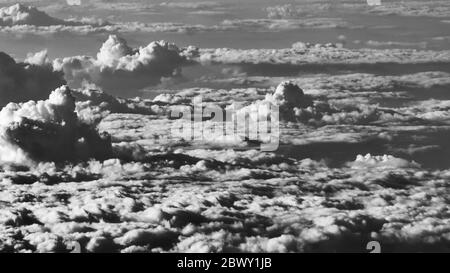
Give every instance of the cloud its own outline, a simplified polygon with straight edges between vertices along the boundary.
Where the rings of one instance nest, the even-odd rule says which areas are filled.
[[[450,58],[450,51],[446,50],[440,51],[419,51],[411,49],[389,49],[385,50],[373,49],[348,49],[336,44],[312,44],[300,42],[293,44],[291,48],[277,49],[232,49],[228,48],[206,49],[200,49],[199,61],[207,63],[238,64],[274,64],[297,65],[318,64],[323,65],[342,64],[363,64],[386,63],[411,64],[420,63],[442,63],[449,62]]]
[[[79,19],[75,18],[71,18],[65,20],[53,17],[35,7],[19,4],[18,4],[7,7],[0,8],[0,31],[8,33],[22,34],[27,33],[31,34],[35,31],[35,34],[50,34],[60,32],[73,32],[84,33],[106,31],[107,27],[110,23],[99,19],[89,18],[83,18]]]
[[[75,109],[75,100],[67,87],[61,87],[50,94],[48,100],[42,101],[31,101],[19,104],[10,103],[0,111],[0,120],[1,162],[22,165],[28,165],[43,161],[54,161],[59,162],[67,160],[76,160],[92,158],[104,158],[110,155],[111,151],[110,141],[108,135],[99,135],[97,131],[85,124],[79,122]]]
[[[52,68],[54,63],[65,69],[78,90],[58,89],[45,101],[11,104],[0,111],[0,158],[5,161],[0,166],[0,228],[0,252],[64,252],[69,242],[78,241],[85,252],[366,252],[364,242],[375,240],[381,243],[383,252],[449,252],[448,184],[449,172],[450,101],[445,100],[449,85],[448,52],[404,49],[349,49],[336,45],[316,45],[299,43],[287,49],[179,49],[159,42],[135,50],[118,37],[110,37],[96,56],[75,56],[50,62],[45,51],[28,55],[23,64],[4,60],[2,67],[18,67],[22,70]],[[208,104],[217,104],[224,108],[233,104],[247,106],[269,102],[280,107],[284,117],[280,123],[280,149],[272,153],[261,152],[243,138],[230,139],[214,137],[206,141],[171,140],[170,128],[185,121],[169,119],[167,113],[178,107],[192,107],[199,95]],[[119,98],[107,93],[109,86],[103,82],[118,77],[116,95],[136,95],[141,83],[133,82],[143,69],[142,85],[156,84],[164,75],[148,73],[147,66],[175,71],[193,59],[209,68],[218,63],[220,77],[201,80],[223,80],[223,88],[193,88],[165,91],[152,100]],[[367,66],[376,66],[376,72],[365,73]],[[97,131],[108,131],[110,140]],[[130,85],[133,93],[122,93]],[[157,61],[148,55],[155,51]],[[333,73],[338,66],[344,73]],[[238,88],[229,87],[237,81]]]
[[[327,28],[350,27],[343,19],[335,18],[313,18],[291,19],[241,19],[225,20],[218,24],[209,25],[195,24],[189,24],[173,22],[156,22],[152,23],[132,22],[111,22],[95,18],[75,18],[63,19],[55,18],[42,11],[34,7],[18,4],[8,7],[2,8],[0,12],[0,31],[17,35],[21,34],[36,35],[51,35],[67,33],[82,35],[102,33],[134,33],[138,32],[145,33],[167,32],[184,33],[243,30],[250,31],[276,31],[306,28]],[[162,3],[159,7],[165,7],[187,9],[196,14],[216,14],[224,12],[222,5],[211,2],[187,2],[179,3],[172,2],[168,3]],[[114,4],[117,8],[121,9],[119,2]],[[131,4],[142,5],[137,3],[122,3],[127,5]],[[141,8],[133,8],[138,10]]]
[[[408,1],[406,2],[400,2],[384,3],[380,5],[373,6],[368,8],[367,12],[374,14],[383,15],[389,15],[412,16],[421,16],[441,18],[450,17],[450,6],[448,1]]]
[[[299,3],[295,5],[291,4],[278,5],[274,6],[270,6],[265,9],[267,13],[267,17],[271,19],[297,19],[316,16],[325,11],[328,11],[332,9],[337,9],[345,3],[325,3],[322,1],[307,1],[307,3]]]
[[[0,106],[4,106],[9,102],[21,102],[31,100],[35,100],[47,98],[51,91],[65,83],[62,72],[55,72],[50,64],[45,63],[46,57],[46,52],[41,52],[36,55],[29,55],[25,63],[17,63],[13,58],[6,54],[0,52]]]
[[[43,29],[48,28],[50,29],[56,26],[74,27],[74,28],[82,26],[100,27],[110,24],[102,20],[90,18],[83,18],[79,19],[71,18],[65,20],[53,17],[35,7],[18,4],[12,5],[12,6],[0,8],[0,25],[6,29],[22,26],[34,27],[38,27]]]
[[[269,111],[271,106],[276,106],[279,112],[280,118],[284,120],[295,120],[296,112],[303,111],[302,109],[313,107],[313,101],[311,97],[304,94],[303,90],[293,82],[287,81],[279,84],[273,94],[267,94],[264,100],[254,102],[243,108],[237,110],[237,115],[243,115],[247,114],[251,117],[256,115],[256,117],[260,116],[261,114],[271,116],[273,115],[272,111],[267,112],[262,110],[267,107]],[[260,119],[258,118],[252,122],[256,122]]]
[[[126,97],[138,95],[140,90],[146,87],[159,84],[163,78],[177,77],[180,73],[181,66],[188,64],[188,59],[181,50],[174,45],[163,41],[153,42],[145,47],[141,47],[137,49],[130,48],[124,40],[112,34],[102,46],[96,57],[88,56],[80,56],[57,59],[53,60],[53,66],[55,70],[64,72],[65,77],[69,85],[73,87],[79,87],[85,82],[94,83],[111,94]]]
[[[408,42],[388,41],[376,41],[370,40],[365,43],[369,46],[378,47],[412,47],[427,48],[428,44],[427,42]]]
[[[9,204],[0,210],[0,251],[28,252],[33,251],[65,251],[65,245],[72,241],[79,241],[84,252],[218,252],[222,251],[245,252],[295,252],[366,251],[360,241],[376,240],[381,242],[384,252],[433,250],[448,251],[448,217],[444,214],[446,185],[441,182],[449,178],[448,170],[427,170],[412,160],[385,153],[386,146],[397,138],[401,141],[420,145],[425,133],[444,127],[412,126],[409,122],[383,126],[375,124],[359,126],[349,121],[347,125],[305,126],[295,122],[282,123],[282,142],[291,144],[287,148],[291,153],[265,153],[247,146],[244,150],[228,149],[218,139],[210,148],[206,142],[200,147],[193,142],[171,143],[168,131],[173,122],[164,115],[128,114],[108,114],[97,127],[112,134],[112,154],[122,159],[92,160],[68,164],[40,163],[19,172],[0,172],[0,198]],[[225,103],[242,100],[250,104],[266,98],[287,109],[312,107],[319,101],[339,101],[311,95],[311,87],[330,89],[350,99],[337,105],[345,114],[351,114],[360,102],[351,98],[372,88],[397,88],[383,82],[389,78],[382,76],[357,74],[295,80],[313,84],[301,89],[292,82],[285,82],[274,88],[219,90],[203,88],[183,90],[171,96],[162,95],[146,106],[170,107],[176,105],[189,105],[197,95],[204,95],[207,101]],[[71,92],[78,98],[76,104],[92,100],[91,105],[115,109],[132,102],[114,98],[98,91],[88,90]],[[40,109],[51,109],[49,102],[74,107],[65,90],[45,102],[35,103],[46,107],[22,107],[14,115],[23,116],[26,109],[37,109],[33,116],[46,116]],[[427,85],[435,79],[446,78],[445,73],[430,72],[417,75],[396,76],[389,80],[415,81],[417,85]],[[421,109],[448,110],[448,103],[430,102],[394,108],[398,111]],[[338,165],[330,167],[325,159],[341,152],[347,156]],[[309,158],[308,148],[317,155],[318,161]],[[372,155],[359,155],[366,149],[372,149]],[[44,120],[55,120],[60,110]],[[346,93],[345,88],[354,88],[353,93]],[[117,53],[128,50],[117,46]],[[13,236],[18,229],[22,237]],[[376,141],[385,139],[379,146]],[[382,110],[375,104],[374,110]]]
[[[309,28],[313,29],[330,28],[340,28],[351,27],[343,19],[337,18],[306,18],[302,19],[236,19],[229,19],[222,22],[221,26],[225,27],[229,27],[232,29],[241,29],[252,31],[277,31]]]
[[[300,20],[253,19],[233,20],[225,20],[219,24],[213,25],[190,24],[171,22],[148,23],[136,22],[105,22],[101,20],[85,20],[76,18],[71,20],[66,20],[68,25],[63,24],[46,26],[24,25],[17,25],[1,27],[0,31],[6,33],[14,34],[45,35],[51,35],[68,33],[73,34],[82,35],[104,33],[178,33],[186,34],[201,32],[208,32],[219,31],[223,32],[240,30],[251,31],[279,31],[301,29],[333,28],[348,27],[347,23],[341,19],[331,18],[315,18]]]
[[[59,25],[64,23],[64,21],[59,19],[54,18],[41,11],[34,7],[21,5],[22,4],[17,4],[12,6],[0,8],[0,26],[26,25],[42,26]]]
[[[48,57],[48,51],[46,50],[42,50],[42,51],[34,53],[28,53],[26,59],[24,60],[24,64],[25,63],[33,65],[43,66],[49,64],[50,62],[49,58]]]
[[[378,156],[373,156],[370,153],[364,156],[359,154],[354,162],[349,163],[350,167],[363,169],[372,168],[375,166],[378,168],[395,169],[399,169],[407,167],[416,168],[421,166],[416,163],[405,160],[388,155]]]
[[[66,0],[67,4],[70,6],[80,6],[82,4],[82,0]]]
[[[150,164],[141,162],[126,163],[114,159],[81,163],[61,169],[55,166],[25,171],[21,175],[35,175],[38,180],[28,185],[17,184],[13,174],[1,173],[2,201],[10,204],[0,209],[0,251],[31,252],[62,252],[70,241],[80,242],[82,252],[225,252],[339,252],[344,251],[363,252],[367,250],[360,243],[375,239],[382,244],[383,252],[410,251],[448,251],[448,220],[444,210],[446,187],[442,182],[449,174],[445,171],[432,172],[421,169],[407,161],[388,156],[371,156],[370,168],[356,167],[329,168],[323,163],[311,160],[293,160],[254,150],[242,151],[192,150],[173,154],[173,159],[191,155],[197,162],[183,162],[181,167],[174,166],[169,160],[154,161]],[[46,172],[57,177],[85,173],[86,180],[45,185],[41,180]],[[168,158],[169,154],[161,153],[161,158]],[[14,236],[19,229],[23,236]],[[191,171],[202,166],[202,171]],[[264,176],[269,170],[272,177]],[[100,174],[94,178],[86,175]],[[217,167],[220,162],[224,169]]]
[[[304,108],[312,106],[312,99],[304,94],[303,90],[299,86],[292,82],[281,82],[277,87],[273,95],[272,96],[268,95],[266,98],[266,100],[270,101],[277,105],[281,107],[290,107],[292,108],[297,107]]]

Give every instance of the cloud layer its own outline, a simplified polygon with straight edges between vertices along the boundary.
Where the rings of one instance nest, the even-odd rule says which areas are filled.
[[[81,18],[60,19],[53,17],[35,7],[18,4],[8,7],[2,8],[0,12],[0,32],[15,34],[49,35],[63,33],[80,34],[80,35],[100,33],[147,33],[164,32],[187,33],[219,31],[278,31],[300,29],[351,27],[345,20],[338,18],[299,18],[295,19],[291,18],[247,19],[228,19],[218,23],[206,25],[202,24],[191,24],[175,22],[154,22],[150,23],[136,22],[110,22],[105,20],[87,17]],[[168,3],[162,3],[157,6],[172,9],[188,10],[192,13],[204,15],[221,14],[224,12],[219,4],[212,2],[187,2],[179,3],[172,2]],[[126,6],[131,5],[130,9],[133,9],[133,3],[124,3]],[[119,5],[118,2],[113,5]]]
[[[0,160],[2,164],[30,165],[38,162],[47,161],[61,162],[68,160],[85,160],[91,158],[105,158],[111,154],[111,143],[108,135],[99,135],[97,131],[86,124],[79,122],[75,109],[75,100],[67,87],[61,87],[50,94],[48,100],[42,101],[31,101],[19,104],[10,103],[0,111],[0,139],[1,145]]]
[[[419,51],[411,49],[388,49],[384,50],[376,49],[349,49],[337,44],[312,44],[299,42],[294,44],[291,48],[279,49],[248,49],[248,50],[224,48],[210,49],[201,49],[199,61],[226,64],[270,64],[303,65],[312,64],[329,65],[342,63],[345,64],[364,64],[387,63],[412,64],[419,63],[448,63],[450,59],[450,51],[446,50],[442,51]]]

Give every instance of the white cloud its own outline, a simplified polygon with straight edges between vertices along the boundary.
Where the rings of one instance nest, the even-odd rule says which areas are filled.
[[[382,168],[391,169],[399,169],[407,167],[415,168],[420,167],[417,163],[413,163],[403,159],[393,157],[389,155],[377,156],[373,156],[370,154],[364,155],[358,155],[355,161],[350,163],[350,167],[355,168],[364,169],[376,167],[382,169]]]
[[[19,4],[13,5],[14,6],[0,8],[0,26],[26,25],[45,26],[64,24],[64,21],[51,17],[44,12],[38,10],[36,7],[26,6]]]
[[[285,5],[274,6],[268,7],[266,9],[268,18],[275,19],[298,18],[301,18],[302,13],[301,9],[297,7],[295,7],[291,4],[287,4]]]
[[[35,53],[29,53],[24,61],[24,63],[29,63],[27,64],[42,66],[46,65],[50,63],[50,61],[48,57],[48,52],[47,50],[43,50]]]
[[[275,64],[297,65],[316,64],[320,65],[341,64],[367,64],[394,63],[405,64],[428,63],[441,63],[450,61],[450,51],[446,50],[440,51],[434,51],[424,50],[420,51],[412,49],[388,49],[384,50],[376,49],[350,49],[334,44],[312,44],[299,42],[292,45],[292,48],[276,49],[232,49],[228,48],[206,49],[201,49],[200,54],[199,61],[206,63],[239,64]]]
[[[62,87],[52,92],[47,101],[31,101],[19,104],[14,103],[10,103],[0,111],[0,133],[1,151],[0,162],[22,165],[29,165],[41,161],[60,161],[78,159],[86,159],[92,157],[107,157],[111,152],[111,148],[109,138],[100,136],[96,131],[85,124],[79,122],[75,109],[75,100],[67,87]]]
[[[427,48],[428,43],[424,41],[425,42],[408,42],[388,41],[376,41],[370,40],[365,43],[369,46],[378,47],[388,47],[386,46],[393,47],[412,47]]]
[[[174,45],[163,41],[153,42],[146,46],[135,49],[130,48],[124,40],[112,34],[102,46],[96,57],[88,56],[79,56],[53,60],[53,66],[55,70],[64,72],[65,77],[69,85],[75,87],[79,87],[85,82],[93,83],[104,89],[109,93],[126,97],[138,95],[140,90],[146,87],[159,84],[163,78],[176,77],[180,72],[181,66],[187,64],[188,61],[183,52]]]
[[[429,98],[439,96],[450,84],[449,73],[442,71],[425,71],[420,64],[436,63],[438,67],[449,62],[449,52],[401,49],[348,49],[335,45],[315,45],[299,43],[287,49],[179,49],[167,43],[157,42],[138,49],[130,48],[124,40],[111,36],[96,56],[78,56],[55,60],[50,64],[65,71],[68,78],[79,90],[58,89],[45,101],[10,104],[0,112],[0,157],[5,163],[0,166],[0,237],[0,252],[65,251],[69,241],[79,241],[84,252],[317,252],[366,251],[361,242],[379,240],[383,251],[449,251],[448,182],[450,175],[447,162],[450,111],[450,101]],[[266,101],[277,105],[294,116],[281,122],[280,150],[274,153],[261,152],[242,139],[213,138],[209,141],[176,141],[170,138],[171,125],[184,121],[168,119],[167,112],[176,107],[191,107],[200,95],[204,101],[226,107],[233,104],[250,105]],[[218,64],[236,69],[220,78],[203,78],[204,81],[222,80],[226,88],[191,88],[158,95],[154,100],[116,98],[100,90],[109,90],[108,82],[115,78],[116,94],[131,95],[141,86],[155,84],[193,58],[205,65]],[[11,89],[23,99],[29,99],[30,95],[16,91],[27,90],[49,94],[47,84],[33,88],[18,85],[31,80],[48,81],[45,77],[34,76],[34,70],[52,72],[46,51],[28,55],[24,64],[0,54],[0,87],[10,87],[9,82],[17,82]],[[361,68],[360,64],[378,66],[380,62],[393,66],[402,64],[414,71],[403,75],[386,75],[388,71],[381,73],[312,74],[298,76],[298,67],[305,65],[317,66],[320,73],[335,65],[347,68]],[[294,74],[269,77],[244,69],[250,65],[265,67],[272,64],[274,70],[294,66]],[[109,132],[112,143],[101,137],[96,130]],[[236,81],[242,81],[243,88],[229,88]],[[122,92],[122,87],[134,89],[132,94]],[[286,22],[291,21],[275,19],[262,22]]]
[[[298,2],[296,5],[290,4],[278,5],[274,6],[270,6],[265,9],[267,13],[267,17],[271,19],[299,19],[303,18],[319,16],[319,14],[328,11],[332,9],[338,9],[345,4],[343,3],[327,3],[323,1],[313,1],[315,0],[302,3]]]
[[[152,105],[150,101],[143,100],[138,98],[132,99],[124,99],[115,97],[104,92],[98,89],[98,87],[89,85],[77,90],[72,90],[72,94],[76,99],[76,111],[80,119],[89,124],[96,124],[102,120],[103,118],[112,113],[127,113],[144,114],[148,115],[155,114],[152,109]]]
[[[80,6],[82,4],[82,0],[66,0],[67,4],[70,6]]]

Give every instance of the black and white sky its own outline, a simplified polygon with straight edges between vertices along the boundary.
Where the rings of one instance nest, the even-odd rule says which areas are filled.
[[[0,0],[0,189],[0,252],[64,252],[69,242],[78,242],[83,252],[314,252],[366,251],[367,241],[379,241],[384,251],[396,252],[450,251],[449,177],[450,171],[450,0],[367,1],[363,0],[222,0],[218,1],[62,0],[20,1]],[[212,130],[217,124],[214,120],[174,119],[171,113],[194,109],[201,101],[205,107],[220,107],[227,115],[254,114],[253,109],[269,104],[279,108],[279,134],[275,151],[263,151],[258,147],[268,139],[251,139],[245,134],[224,135],[222,130]],[[202,139],[174,137],[173,129],[187,125],[204,134]],[[249,123],[258,126],[260,117],[274,115],[257,112]]]

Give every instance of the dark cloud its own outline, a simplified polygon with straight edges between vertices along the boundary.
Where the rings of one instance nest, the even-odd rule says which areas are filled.
[[[47,98],[51,91],[65,83],[62,72],[55,72],[50,64],[39,65],[23,63],[18,63],[11,57],[5,53],[0,52],[0,106],[4,106],[9,102],[21,102],[31,100],[37,100]]]

